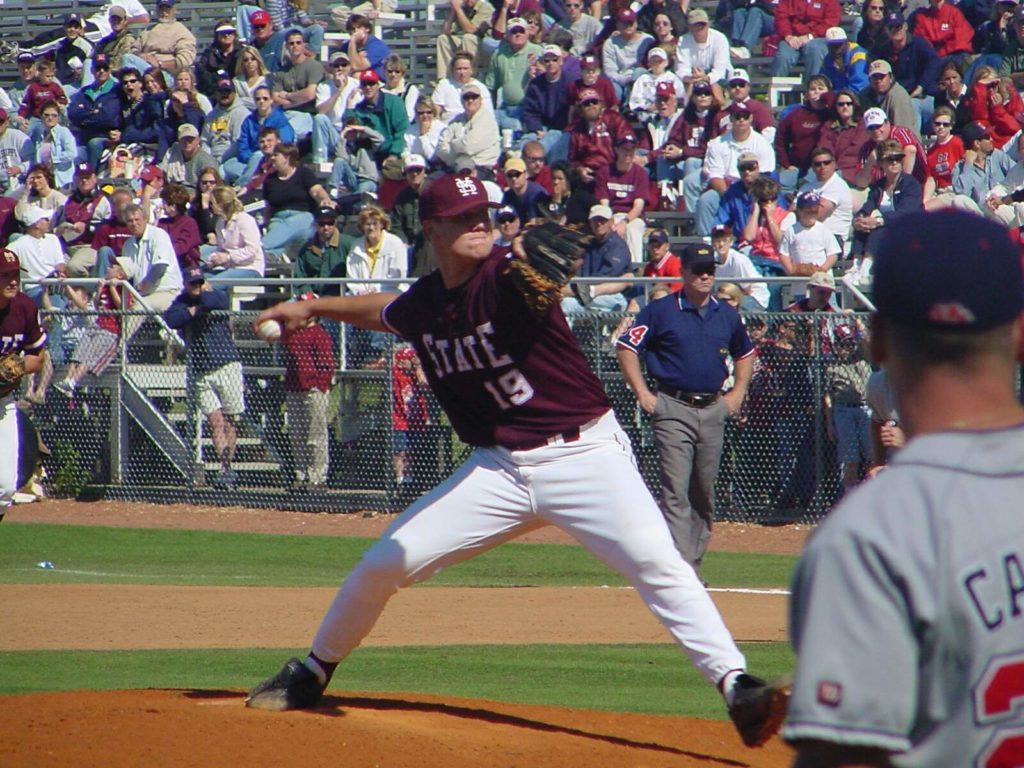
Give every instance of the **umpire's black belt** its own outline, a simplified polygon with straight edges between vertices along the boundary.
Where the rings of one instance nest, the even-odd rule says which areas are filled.
[[[659,387],[659,392],[690,406],[695,408],[702,409],[714,404],[719,398],[719,393],[698,393],[675,389]]]

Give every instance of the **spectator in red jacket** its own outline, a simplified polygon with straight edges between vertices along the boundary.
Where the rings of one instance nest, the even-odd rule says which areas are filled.
[[[571,164],[579,169],[582,181],[587,188],[592,188],[596,173],[600,168],[610,166],[615,160],[615,143],[622,138],[633,134],[632,127],[622,116],[605,106],[596,90],[587,88],[580,91],[577,107],[577,116],[571,127],[570,146],[568,158]]]
[[[944,0],[930,0],[930,7],[919,11],[914,15],[913,33],[924,38],[930,42],[940,58],[955,56],[961,57],[972,52],[972,43],[975,31],[958,8]]]
[[[821,146],[831,150],[836,160],[837,170],[848,185],[857,186],[856,178],[860,165],[861,148],[872,138],[863,124],[859,98],[852,90],[844,89],[836,93],[834,102],[835,119],[823,126],[820,139]]]
[[[972,120],[979,122],[989,129],[995,147],[1002,149],[1021,128],[1021,118],[1024,114],[1024,103],[1010,78],[1000,79],[994,68],[986,65],[979,67],[976,71],[967,101]]]
[[[779,124],[775,134],[774,141],[779,179],[785,191],[793,191],[798,185],[799,178],[806,174],[810,167],[812,151],[820,144],[820,135],[831,114],[830,104],[831,100],[829,79],[823,75],[815,75],[808,80],[805,104],[799,105],[789,111]]]
[[[285,372],[284,388],[286,393],[289,435],[295,475],[289,491],[300,492],[322,489],[327,479],[329,438],[327,426],[328,395],[333,383],[334,371],[337,365],[331,337],[314,317],[308,323],[285,340],[282,349]],[[297,300],[317,299],[317,294],[309,292],[300,295]]]
[[[775,13],[776,34],[782,38],[772,64],[771,72],[773,76],[788,76],[799,60],[803,60],[807,75],[818,74],[828,53],[825,35],[828,28],[839,26],[841,19],[841,8],[838,0],[780,0]]]

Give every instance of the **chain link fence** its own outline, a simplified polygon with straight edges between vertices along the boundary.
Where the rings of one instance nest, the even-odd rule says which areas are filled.
[[[145,314],[124,321],[125,332],[114,338],[107,366],[82,373],[73,391],[65,381],[98,314],[87,312],[51,312],[44,316],[52,331],[60,326],[52,351],[53,373],[42,403],[22,400],[50,454],[43,460],[53,493],[74,493],[86,485],[109,498],[204,504],[231,504],[317,511],[395,510],[448,475],[471,450],[457,438],[421,376],[412,351],[389,334],[371,334],[323,320],[322,328],[338,361],[328,392],[309,407],[288,391],[286,348],[258,340],[251,327],[255,312],[223,313],[241,358],[241,373],[220,383],[229,401],[244,397],[244,408],[230,420],[234,428],[229,474],[225,475],[223,427],[205,415],[200,383],[188,373],[187,353],[173,334]],[[835,371],[835,327],[854,323],[854,315],[816,314],[750,314],[744,316],[759,353],[744,410],[728,426],[717,490],[717,512],[720,519],[763,522],[812,521],[824,515],[842,492],[842,473],[822,403]],[[621,376],[612,342],[626,315],[611,313],[586,313],[573,317],[573,328],[593,369],[604,383],[620,422],[629,433],[645,479],[657,495],[658,459],[648,422]]]

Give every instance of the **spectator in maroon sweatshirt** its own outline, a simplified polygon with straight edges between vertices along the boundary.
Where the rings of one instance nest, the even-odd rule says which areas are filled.
[[[125,243],[133,236],[124,218],[124,207],[133,202],[132,193],[128,188],[121,187],[114,190],[111,194],[111,205],[113,212],[113,216],[99,224],[92,240],[92,248],[96,250],[97,254],[94,277],[104,277],[115,257],[120,256]]]
[[[313,317],[306,325],[286,338],[282,347],[285,376],[284,384],[286,395],[290,444],[293,458],[294,478],[289,490],[293,492],[304,492],[323,488],[327,478],[328,462],[328,445],[327,412],[328,398],[337,364],[330,336]],[[301,301],[318,298],[314,292],[306,292],[296,298]]]
[[[606,107],[618,111],[617,95],[612,80],[603,74],[600,58],[592,53],[580,57],[581,77],[569,84],[568,89],[569,104],[575,105],[579,103],[579,92],[588,87],[597,91]]]
[[[732,113],[736,110],[745,109],[753,115],[753,128],[771,142],[773,136],[775,121],[772,111],[766,103],[751,97],[751,82],[747,71],[743,69],[734,69],[727,82],[730,102],[726,108],[719,113],[720,124],[718,134],[729,130]]]
[[[62,108],[66,108],[68,99],[61,85],[54,80],[55,66],[53,62],[45,59],[38,62],[36,78],[28,85],[18,111],[18,115],[24,125],[29,126],[27,131],[34,140],[42,134],[42,114],[43,106],[51,101],[55,102]]]
[[[165,216],[159,220],[158,226],[169,234],[182,272],[189,267],[198,265],[200,260],[199,248],[202,242],[196,220],[187,213],[191,199],[191,193],[184,186],[177,184],[168,184],[161,193]]]
[[[582,182],[588,189],[592,189],[596,173],[599,169],[609,167],[615,160],[614,143],[628,135],[633,135],[632,127],[628,121],[615,111],[607,108],[596,89],[586,88],[579,92],[576,117],[571,127],[570,144],[568,159],[573,166],[579,169]]]
[[[839,0],[780,0],[775,11],[775,34],[781,38],[771,69],[772,76],[789,76],[799,60],[803,60],[807,75],[817,75],[828,53],[825,35],[828,28],[840,25],[842,11]]]
[[[831,110],[830,82],[826,76],[816,75],[808,80],[804,103],[790,110],[778,125],[774,140],[779,180],[785,191],[791,191],[799,185],[799,179],[807,173],[810,167],[812,151],[819,145],[822,127],[829,121]]]
[[[844,89],[836,93],[833,105],[835,112],[835,117],[823,126],[820,139],[821,146],[829,148],[835,157],[838,171],[844,180],[851,186],[856,186],[856,178],[861,162],[860,157],[861,149],[872,138],[862,122],[862,111],[858,96],[851,90]]]
[[[68,276],[83,278],[91,275],[95,266],[96,250],[91,246],[97,227],[112,216],[113,210],[110,199],[98,186],[98,179],[92,166],[87,163],[81,163],[75,167],[73,190],[58,214],[54,231],[62,239],[68,255]]]

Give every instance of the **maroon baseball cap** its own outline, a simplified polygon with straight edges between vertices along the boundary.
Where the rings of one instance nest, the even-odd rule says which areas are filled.
[[[601,69],[601,62],[596,55],[590,54],[586,54],[580,58],[580,64],[582,69]]]
[[[676,96],[676,91],[674,85],[671,81],[661,81],[656,84],[656,96]]]
[[[139,178],[146,183],[150,183],[157,179],[161,179],[165,177],[162,169],[155,165],[146,165],[140,173]]]
[[[419,197],[419,213],[421,220],[426,219],[457,216],[478,208],[498,207],[497,203],[491,202],[485,188],[481,182],[472,176],[465,175],[447,174],[431,182]]]
[[[20,262],[17,254],[10,250],[5,248],[0,250],[0,275],[6,275],[15,273],[20,271]]]
[[[619,11],[616,18],[619,23],[631,23],[637,19],[637,13],[628,7]]]

